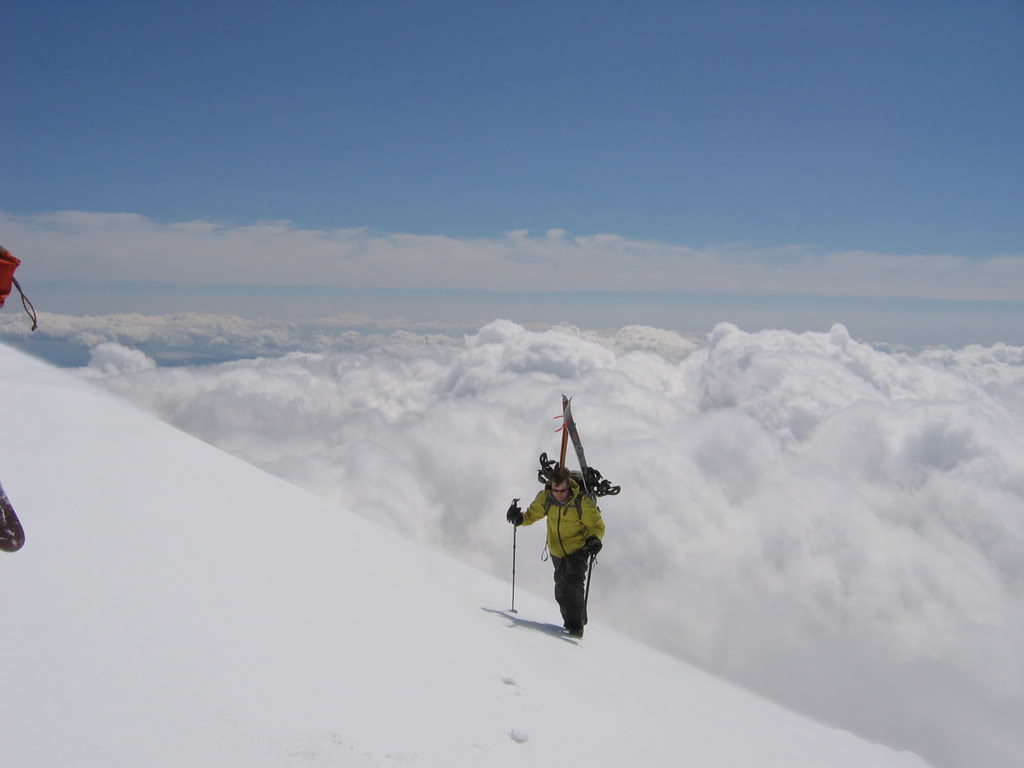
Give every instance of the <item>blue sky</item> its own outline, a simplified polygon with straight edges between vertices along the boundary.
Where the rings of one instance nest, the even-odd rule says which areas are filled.
[[[200,220],[241,228],[272,219],[305,231],[363,230],[478,241],[524,229],[533,237],[557,228],[572,238],[602,234],[705,251],[739,243],[757,251],[952,256],[974,263],[1009,254],[1019,263],[1024,246],[1024,102],[1019,95],[1024,66],[1024,3],[1014,0],[983,2],[785,2],[506,2],[346,2],[6,3],[2,12],[5,34],[0,211],[37,231],[39,216],[59,211],[134,214],[165,225]],[[6,221],[0,240],[22,257],[43,258],[40,244]],[[951,300],[977,300],[950,290]],[[819,293],[794,284],[797,294]]]

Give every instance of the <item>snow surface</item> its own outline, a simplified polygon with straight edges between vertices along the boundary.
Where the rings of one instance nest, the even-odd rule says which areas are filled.
[[[655,765],[898,768],[927,765],[921,760],[825,727],[592,622],[580,643],[559,635],[553,600],[520,591],[511,617],[509,584],[411,542],[197,440],[57,369],[0,345],[0,376],[6,403],[0,477],[27,530],[26,548],[0,557],[5,613],[0,655],[5,661],[0,701],[3,765],[24,768],[364,765],[473,766]]]

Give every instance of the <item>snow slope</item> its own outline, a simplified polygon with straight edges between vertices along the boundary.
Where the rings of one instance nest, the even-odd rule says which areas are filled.
[[[15,768],[212,766],[385,765],[447,766],[684,765],[726,768],[781,766],[908,768],[925,762],[822,726],[593,623],[580,643],[559,636],[551,598],[517,594],[518,617],[508,616],[510,585],[425,549],[169,427],[64,372],[0,345],[0,382],[6,407],[0,454],[0,477],[25,526],[28,542],[21,552],[0,556],[5,613],[0,648],[4,668],[0,699],[3,765]],[[386,495],[389,477],[381,468],[381,493]]]

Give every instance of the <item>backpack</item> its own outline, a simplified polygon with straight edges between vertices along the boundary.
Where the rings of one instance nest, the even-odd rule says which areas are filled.
[[[20,260],[15,257],[5,248],[0,245],[0,307],[2,307],[6,299],[9,295],[12,289],[12,285],[15,281],[14,276],[15,271],[20,264]]]
[[[38,323],[35,309],[24,293],[14,274],[21,261],[5,248],[0,245],[0,308],[3,306],[13,287],[17,289],[21,297],[22,303],[25,310],[32,322],[32,331],[36,330]]]

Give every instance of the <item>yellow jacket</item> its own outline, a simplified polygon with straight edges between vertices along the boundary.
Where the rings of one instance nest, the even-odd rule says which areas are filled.
[[[577,551],[584,545],[587,539],[593,536],[602,539],[605,532],[605,525],[599,508],[593,498],[583,495],[575,480],[570,480],[570,491],[569,498],[564,504],[560,504],[547,487],[540,491],[525,512],[523,525],[529,525],[543,518],[547,518],[548,547],[552,555],[560,558]]]

